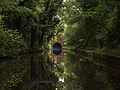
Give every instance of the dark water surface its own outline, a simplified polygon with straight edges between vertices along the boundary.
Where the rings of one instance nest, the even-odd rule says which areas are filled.
[[[55,83],[56,83],[58,79],[57,78],[54,74],[53,72],[52,74],[52,68],[54,67],[52,67],[54,63],[52,62],[50,62],[50,58],[49,58],[47,53],[46,52],[43,52],[39,53],[32,54],[21,56],[17,58],[9,59],[8,60],[4,59],[4,60],[2,59],[0,63],[0,90],[55,90]]]
[[[66,57],[65,68],[67,74],[68,72],[68,74],[65,80],[65,90],[120,90],[120,58],[118,57],[111,56],[103,54],[104,55],[100,54],[91,52],[76,51],[73,53],[68,53]]]
[[[67,51],[62,60],[61,61],[61,65],[54,65],[54,62],[49,57],[47,52],[43,52],[34,54],[26,55],[13,59],[5,60],[7,59],[1,59],[0,66],[0,90],[120,90],[120,59],[119,57],[95,53],[91,52],[79,51]],[[58,76],[54,74],[54,69],[57,68],[56,71],[58,73],[59,77]]]

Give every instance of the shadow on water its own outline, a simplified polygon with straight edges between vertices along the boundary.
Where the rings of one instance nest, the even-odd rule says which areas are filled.
[[[50,61],[48,56],[46,52],[40,52],[42,53],[37,54],[39,53],[32,54],[21,56],[12,60],[8,59],[10,60],[4,60],[6,61],[2,60],[2,62],[0,64],[0,90],[55,90],[55,85],[58,79],[54,74],[52,71],[53,67],[53,62]]]
[[[62,70],[64,67],[64,71],[63,69],[61,73],[60,71],[60,67],[57,72],[59,72],[59,74],[57,77],[53,71],[54,67],[54,62],[51,60],[46,52],[37,53],[33,54],[25,55],[12,60],[2,60],[2,62],[0,62],[0,90],[120,90],[120,58],[111,56],[103,55],[81,51],[65,51],[66,54],[62,57],[64,57],[62,61],[61,62],[63,66],[62,65]]]
[[[65,70],[65,82],[64,89],[62,90],[120,90],[120,58],[118,57],[110,56],[106,55],[102,55],[94,53],[90,53],[83,51],[73,51],[75,52],[71,52],[67,53],[65,62],[64,66]]]

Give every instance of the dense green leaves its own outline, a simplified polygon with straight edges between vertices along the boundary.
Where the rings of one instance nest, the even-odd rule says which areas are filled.
[[[65,28],[65,34],[66,40],[69,46],[71,46],[77,49],[83,48],[90,49],[99,49],[104,50],[116,48],[116,51],[119,47],[119,39],[120,41],[119,32],[120,34],[118,23],[119,25],[119,21],[118,17],[120,16],[119,13],[119,1],[103,0],[71,0],[73,1],[66,0],[66,2],[64,2],[64,6],[59,14]]]
[[[0,17],[3,21],[4,22],[1,28],[1,39],[4,38],[2,42],[6,42],[5,43],[7,44],[2,46],[4,46],[4,48],[9,48],[10,50],[8,51],[9,54],[2,48],[0,52],[3,53],[0,55],[4,55],[4,54],[8,55],[11,53],[11,55],[17,54],[20,50],[22,50],[23,43],[25,44],[27,49],[30,50],[37,50],[41,49],[47,45],[47,44],[54,35],[56,33],[55,28],[59,22],[60,21],[58,17],[57,16],[57,12],[62,3],[62,0],[11,0],[1,0],[0,3],[0,15],[4,17]],[[8,40],[10,43],[6,43]],[[7,30],[5,29],[6,27],[7,29]],[[14,51],[13,49],[14,46]],[[8,37],[7,35],[8,33]],[[9,52],[10,51],[10,53]]]
[[[1,18],[0,25],[0,56],[9,56],[18,55],[22,50],[26,48],[26,46],[22,38],[22,36],[23,35],[19,34],[19,32],[10,30],[10,29],[5,28],[5,25],[4,27],[3,22]]]

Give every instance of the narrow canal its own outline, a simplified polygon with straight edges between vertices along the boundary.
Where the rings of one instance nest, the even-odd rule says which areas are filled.
[[[120,0],[0,0],[0,90],[120,90]]]
[[[55,58],[51,58],[50,54],[46,51],[41,51],[40,53],[36,53],[22,56],[17,58],[6,60],[2,60],[1,58],[0,67],[0,84],[1,90],[120,90],[120,57],[116,57],[108,55],[103,55],[93,52],[82,50],[74,51],[70,51],[66,50],[65,49],[64,54],[60,60],[59,64],[54,62]],[[54,63],[54,68],[53,66]]]

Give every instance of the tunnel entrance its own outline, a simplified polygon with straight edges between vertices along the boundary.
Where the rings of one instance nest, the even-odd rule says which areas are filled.
[[[53,44],[52,48],[53,54],[58,55],[60,55],[62,52],[62,45],[59,43],[57,42]]]

